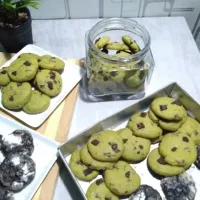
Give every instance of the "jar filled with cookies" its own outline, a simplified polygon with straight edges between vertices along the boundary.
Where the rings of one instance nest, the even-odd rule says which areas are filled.
[[[135,21],[130,19],[116,18],[109,18],[101,21],[92,27],[86,34],[86,57],[85,66],[87,70],[87,87],[89,94],[95,97],[115,96],[128,97],[129,100],[131,97],[138,98],[144,96],[152,75],[154,67],[154,61],[150,47],[151,40],[147,29]]]

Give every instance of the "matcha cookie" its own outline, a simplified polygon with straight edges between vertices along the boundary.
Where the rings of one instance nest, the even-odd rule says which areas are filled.
[[[115,131],[105,130],[106,131],[101,131],[101,132],[92,136],[91,137],[88,142],[88,149],[93,158],[100,161],[116,161],[120,158],[122,154],[124,149],[124,145],[122,140],[120,136],[116,134],[116,132]]]
[[[35,81],[36,84],[38,89],[43,93],[50,97],[54,97],[58,95],[61,91],[62,87],[62,79],[59,73],[55,71],[46,70],[42,70],[38,72],[36,76]]]
[[[117,132],[122,138],[123,139],[123,143],[127,143],[126,142],[129,137],[132,137],[133,133],[132,132],[129,128],[122,128],[123,129],[119,129]]]
[[[106,36],[105,36],[101,38],[98,38],[95,42],[95,47],[99,49],[103,48],[110,40],[110,37]]]
[[[128,138],[124,145],[124,150],[122,156],[125,160],[136,162],[140,161],[146,158],[150,150],[151,143],[150,140],[147,139],[134,136],[132,136]],[[125,139],[122,140],[125,141]]]
[[[181,105],[179,101],[169,97],[161,97],[156,99],[152,102],[151,107],[152,111],[159,117],[166,120],[174,120],[178,121],[182,119],[184,116],[185,110],[183,106]]]
[[[155,144],[159,143],[162,139],[163,135],[161,134],[160,136],[154,139],[151,139],[151,144]]]
[[[185,133],[189,136],[190,136],[192,140],[193,140],[195,144],[200,144],[200,126],[199,122],[195,120],[195,119],[191,117],[187,117],[186,121],[185,122],[179,129],[177,132],[180,134],[181,133]]]
[[[164,176],[173,176],[178,175],[184,172],[185,171],[184,167],[174,166],[167,164],[164,159],[159,153],[158,148],[152,150],[149,155],[147,160],[149,168],[154,172],[159,175]]]
[[[33,90],[31,96],[31,97],[28,103],[24,105],[23,109],[24,111],[25,112],[29,114],[37,114],[43,112],[48,109],[48,108],[50,104],[50,97],[36,90]]]
[[[27,59],[19,58],[17,59],[11,63],[11,64],[8,68],[8,74],[11,80],[15,81],[16,82],[24,82],[32,80],[36,75],[38,68],[38,61],[35,59]]]
[[[98,179],[92,183],[89,187],[86,193],[87,200],[98,200],[96,199],[103,200],[119,200],[119,198],[110,191],[105,184],[103,179]]]
[[[69,164],[69,166],[75,177],[81,180],[86,181],[90,181],[97,177],[99,173],[97,170],[93,170],[89,168],[89,167],[84,164],[83,163],[80,158],[80,149],[77,149],[79,150],[74,151],[71,156]]]
[[[130,119],[127,125],[128,128],[132,130],[134,135],[136,136],[145,138],[150,139],[154,139],[160,137],[160,136],[162,132],[161,128],[157,126],[157,124],[152,121],[149,117],[147,113],[141,112],[134,114]]]
[[[1,69],[0,70],[0,86],[5,86],[9,84],[10,83],[10,79],[7,73],[7,68],[3,68]]]
[[[39,60],[39,65],[42,69],[46,69],[58,71],[64,69],[65,65],[64,61],[61,60],[61,59],[54,57],[53,57],[49,55],[43,55],[45,56],[41,56]]]
[[[104,173],[104,178],[106,186],[115,194],[121,196],[129,195],[136,191],[139,187],[141,183],[141,180],[139,176],[133,168],[127,163],[123,161],[118,161],[114,166],[114,168],[112,169],[107,169]]]
[[[21,54],[20,54],[18,58],[21,58],[26,60],[33,59],[39,60],[37,59],[39,59],[39,55],[32,53],[23,53]]]
[[[2,104],[5,108],[13,110],[17,110],[21,108],[30,100],[31,96],[32,89],[30,84],[27,82],[22,83],[10,82],[9,84],[2,89]]]
[[[90,166],[91,169],[102,170],[108,169],[112,169],[114,164],[116,163],[112,162],[101,162],[94,159],[90,154],[88,150],[87,144],[86,144],[81,148],[80,155],[81,161],[85,164],[89,166]]]
[[[150,108],[148,112],[149,117],[154,123],[158,123],[159,121],[159,119]]]
[[[193,142],[191,138],[188,135],[184,134],[179,135],[179,134],[174,133],[170,133],[163,136],[159,148],[159,152],[166,162],[171,165],[176,166],[182,166],[187,168],[188,167],[193,163],[194,163],[197,157],[197,152],[196,147]]]

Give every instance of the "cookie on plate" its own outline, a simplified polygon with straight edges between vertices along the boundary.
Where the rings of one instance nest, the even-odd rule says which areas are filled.
[[[167,200],[195,200],[197,189],[195,185],[195,183],[193,179],[187,172],[184,173],[178,176],[171,177],[167,177],[161,180],[161,187],[165,196]]]
[[[58,71],[64,69],[65,65],[64,61],[61,60],[61,59],[48,55],[43,55],[45,56],[41,56],[39,60],[39,65],[42,69],[46,69]]]
[[[75,177],[81,180],[86,181],[90,181],[97,177],[99,173],[97,170],[93,170],[91,169],[82,162],[80,156],[80,149],[77,150],[72,153],[69,164],[69,166]]]
[[[23,106],[23,111],[29,114],[36,114],[41,113],[47,110],[50,104],[50,97],[42,93],[37,90],[33,90],[31,96],[30,100]]]
[[[39,59],[39,55],[38,55],[34,53],[23,53],[19,55],[18,58],[27,59],[25,60],[34,59],[38,60]]]
[[[32,89],[30,84],[27,82],[22,83],[10,82],[8,85],[2,88],[2,105],[6,108],[12,110],[17,110],[21,108],[30,100],[31,96]]]
[[[140,185],[139,189],[133,194],[129,197],[129,200],[162,200],[162,198],[157,190],[152,187],[148,185],[144,184],[145,185]]]
[[[17,59],[11,63],[7,70],[8,70],[8,74],[11,80],[15,81],[16,82],[24,82],[32,80],[35,77],[38,70],[38,61],[35,59],[27,59],[19,58]]]
[[[98,179],[92,183],[89,187],[86,193],[86,196],[88,200],[95,200],[99,199],[110,200],[118,200],[119,198],[110,191],[105,184],[103,179]]]
[[[200,144],[200,126],[199,122],[195,120],[195,119],[191,117],[187,117],[186,121],[185,122],[179,129],[177,132],[180,134],[181,133],[185,133],[189,136],[190,136],[192,140],[193,140],[195,144]]]
[[[161,98],[156,98],[151,104],[151,109],[155,114],[156,115],[161,118],[167,120],[176,120],[178,121],[182,119],[184,115],[185,111],[184,107],[178,102],[180,101],[173,99],[175,98],[165,97],[159,97]]]
[[[162,133],[162,129],[155,123],[149,118],[148,114],[143,112],[139,112],[139,113],[134,114],[130,119],[127,125],[128,128],[134,132],[132,133],[136,136],[145,138],[150,139],[154,139],[160,137],[160,136]]]
[[[129,195],[136,191],[139,187],[141,182],[141,180],[139,176],[133,168],[127,163],[123,161],[119,161],[115,164],[113,169],[107,169],[104,173],[104,180],[107,187],[115,194],[120,196],[124,196]]]
[[[6,187],[10,190],[17,192],[21,191],[23,189],[32,182],[35,176],[36,170],[35,162],[29,157],[24,155],[14,154],[9,155],[11,156],[6,157],[0,167],[0,182]]]
[[[164,176],[173,176],[178,175],[184,172],[185,171],[184,167],[174,166],[167,164],[164,159],[159,153],[158,148],[152,150],[149,155],[147,160],[149,168],[154,172],[159,175]]]
[[[122,139],[115,131],[105,130],[106,131],[101,131],[100,133],[92,135],[87,144],[88,144],[88,149],[93,158],[100,161],[107,161],[109,162],[116,161],[120,158],[122,154],[124,149],[124,145]]]
[[[163,136],[159,148],[159,153],[163,156],[165,161],[169,164],[175,166],[182,166],[187,168],[188,167],[193,163],[194,163],[197,157],[197,152],[196,147],[193,142],[191,138],[188,135],[184,134],[179,135],[179,134],[174,133],[170,133]]]
[[[18,129],[7,135],[3,136],[2,137],[1,142],[2,140],[2,147],[1,149],[5,156],[9,156],[10,154],[17,153],[19,154],[31,156],[34,150],[33,138],[31,134],[27,131]]]
[[[5,86],[9,84],[10,83],[10,79],[7,73],[7,68],[3,68],[1,69],[0,70],[0,86]]]
[[[58,95],[61,92],[62,88],[62,79],[59,73],[55,71],[45,70],[40,70],[37,74],[35,80],[36,85],[39,90],[43,93],[50,97],[54,97]]]
[[[116,163],[112,162],[102,162],[94,159],[90,154],[88,150],[87,144],[86,144],[81,148],[80,155],[81,161],[85,164],[89,166],[90,166],[91,169],[102,170],[108,169],[112,169],[114,164]]]

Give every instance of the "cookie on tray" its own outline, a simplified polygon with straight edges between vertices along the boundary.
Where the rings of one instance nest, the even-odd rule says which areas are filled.
[[[182,119],[184,116],[185,110],[183,106],[181,105],[179,101],[173,98],[167,97],[159,97],[161,98],[156,98],[151,104],[151,109],[154,113],[154,114],[163,119],[168,120],[173,120],[177,121],[182,120]]]
[[[6,108],[12,110],[17,110],[21,108],[30,100],[31,96],[32,89],[31,86],[28,82],[20,83],[14,82],[10,82],[8,85],[2,88],[2,105]]]
[[[34,53],[23,53],[19,55],[18,58],[27,59],[25,60],[34,59],[38,60],[40,56]]]
[[[119,200],[119,198],[110,191],[105,184],[103,179],[98,179],[92,183],[89,187],[86,193],[86,196],[88,200],[95,200],[99,199],[106,200]]]
[[[81,161],[80,154],[80,149],[77,149],[77,150],[73,152],[70,159],[69,166],[75,177],[79,179],[85,181],[89,181],[87,182],[91,181],[98,176],[99,172],[97,170],[93,170],[87,166]]]
[[[149,117],[153,122],[158,123],[159,121],[159,119],[150,108],[148,112]]]
[[[164,159],[159,153],[158,148],[152,150],[149,155],[147,160],[149,168],[154,172],[159,175],[164,176],[173,176],[178,175],[184,172],[185,171],[184,167],[174,166],[167,164]]]
[[[34,150],[33,138],[31,134],[28,131],[24,130],[17,129],[11,133],[2,137],[1,142],[2,140],[2,147],[1,149],[5,156],[9,156],[10,154],[17,153],[19,154],[31,156]]]
[[[198,121],[191,117],[187,117],[187,119],[183,125],[181,126],[177,132],[181,133],[185,133],[189,135],[196,145],[199,144],[200,144],[200,125]]]
[[[8,188],[10,190],[15,192],[19,192],[32,182],[35,176],[36,170],[35,162],[29,157],[25,155],[13,154],[9,155],[11,156],[6,157],[2,164],[0,166],[0,180],[1,184]]]
[[[23,106],[23,110],[25,113],[32,114],[36,114],[41,113],[47,110],[50,104],[50,97],[42,93],[37,90],[33,90],[31,96],[30,100]]]
[[[61,92],[62,88],[62,79],[59,73],[55,71],[47,70],[40,70],[37,74],[35,80],[36,85],[39,90],[43,93],[50,97],[54,97],[58,95]]]
[[[61,60],[61,59],[48,55],[44,55],[42,56],[41,56],[39,60],[39,64],[40,68],[45,69],[58,71],[64,69],[65,65],[64,61]]]
[[[91,169],[102,170],[108,169],[112,169],[115,163],[113,162],[102,162],[94,159],[91,155],[88,150],[87,144],[86,144],[81,148],[80,155],[81,161],[85,164],[90,166]]]
[[[5,86],[9,84],[10,83],[10,79],[7,72],[7,68],[3,68],[1,69],[0,70],[0,86]]]
[[[124,149],[124,145],[122,139],[115,131],[105,130],[106,131],[101,131],[100,133],[92,135],[87,144],[88,144],[88,149],[93,158],[100,161],[107,161],[109,162],[116,161],[120,158],[122,154]]]
[[[17,82],[23,82],[30,81],[35,77],[38,70],[38,61],[35,59],[28,59],[18,58],[9,65],[11,66],[8,66],[8,74],[11,80]]]
[[[162,200],[162,198],[159,192],[155,189],[149,185],[144,184],[140,186],[138,190],[129,197],[129,200]]]
[[[140,177],[134,169],[126,162],[122,161],[118,161],[114,166],[114,168],[112,169],[107,169],[104,173],[104,178],[106,186],[115,194],[120,196],[124,196],[129,195],[136,191],[139,187],[141,183],[141,181]]]
[[[154,139],[160,137],[160,136],[162,133],[162,129],[155,123],[149,118],[148,114],[143,112],[139,112],[139,113],[134,114],[130,119],[127,125],[128,128],[134,132],[132,133],[136,136],[145,138],[150,139]]]
[[[184,173],[178,176],[171,177],[167,177],[161,180],[161,187],[165,196],[167,200],[195,200],[195,198],[197,190],[195,183],[193,179],[187,172]]]
[[[179,134],[174,133],[170,133],[163,136],[159,148],[159,152],[166,162],[171,165],[176,166],[182,166],[186,168],[190,166],[193,162],[194,163],[197,157],[197,152],[196,147],[192,140],[188,135],[184,134],[179,135]]]

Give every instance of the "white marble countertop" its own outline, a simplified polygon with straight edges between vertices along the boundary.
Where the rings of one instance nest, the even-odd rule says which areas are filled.
[[[172,82],[176,82],[188,92],[196,101],[200,102],[200,85],[198,85],[200,73],[200,55],[198,49],[186,22],[183,17],[173,17],[169,18],[165,17],[159,18],[147,18],[135,19],[140,23],[144,25],[148,30],[151,36],[152,41],[151,46],[152,51],[155,61],[155,68],[147,93],[147,95],[167,85]],[[91,28],[100,19],[86,19],[84,20],[42,20],[33,22],[33,28],[34,42],[41,47],[60,56],[68,58],[81,58],[85,56],[85,32]],[[84,102],[78,97],[69,135],[69,139],[88,127],[108,116],[136,102],[135,100],[97,103],[88,103]],[[54,200],[58,200],[65,199],[69,200],[74,199],[79,200],[78,192],[75,186],[71,182],[65,170],[61,170],[65,167],[62,165],[55,193]]]

